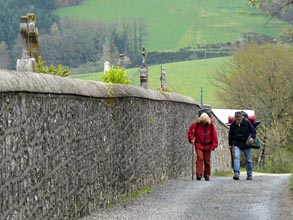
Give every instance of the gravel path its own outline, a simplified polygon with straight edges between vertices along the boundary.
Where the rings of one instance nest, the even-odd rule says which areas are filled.
[[[89,217],[83,218],[83,220],[198,220],[209,220],[213,219],[238,220],[293,220],[293,197],[289,190],[289,174],[276,175],[268,174],[259,174],[255,173],[252,181],[246,181],[245,174],[241,174],[240,180],[236,181],[229,177],[212,177],[210,181],[173,180],[157,186],[153,191],[131,201],[115,205],[110,208],[101,209],[96,213]]]

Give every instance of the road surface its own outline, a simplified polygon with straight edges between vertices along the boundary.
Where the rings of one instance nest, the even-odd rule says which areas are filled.
[[[190,179],[180,180],[173,180],[155,187],[153,191],[135,199],[127,202],[113,205],[112,207],[102,209],[81,220],[198,220],[221,220],[249,220],[293,220],[293,196],[289,189],[289,174],[265,174],[255,173],[252,181],[246,180],[245,174],[241,174],[239,182],[234,180],[230,177],[211,177],[211,181],[191,181]]]

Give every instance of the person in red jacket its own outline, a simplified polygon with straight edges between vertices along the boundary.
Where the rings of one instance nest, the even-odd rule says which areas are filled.
[[[211,180],[210,179],[211,169],[211,160],[210,162],[211,155],[211,151],[214,151],[218,145],[218,137],[215,126],[212,122],[212,120],[207,113],[202,113],[198,119],[198,120],[193,123],[190,127],[188,131],[188,139],[191,144],[195,146],[196,156],[197,154],[196,163],[196,179],[200,181],[203,175],[205,179],[207,181]]]

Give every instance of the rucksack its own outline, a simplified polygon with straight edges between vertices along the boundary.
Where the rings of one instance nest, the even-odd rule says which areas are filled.
[[[256,121],[256,119],[255,115],[251,116],[247,116],[249,115],[244,111],[241,111],[242,116],[246,119],[251,122],[252,126],[253,125],[256,129],[257,127],[260,123],[260,121]]]
[[[248,115],[245,111],[241,111],[241,113],[244,119],[248,120],[256,129],[257,127],[261,122],[256,120],[256,119],[255,115],[248,116]],[[228,116],[228,124],[231,124],[233,122],[234,118],[234,116],[230,116],[232,115]]]
[[[209,117],[212,117],[212,113],[211,109],[207,108],[204,108],[199,110],[199,116],[198,114],[199,118],[203,112],[204,113],[208,114]]]

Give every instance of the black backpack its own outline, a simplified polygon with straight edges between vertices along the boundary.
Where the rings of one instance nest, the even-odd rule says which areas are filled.
[[[247,120],[251,122],[252,125],[256,128],[257,128],[257,126],[262,122],[254,120],[253,122],[249,120],[248,114],[244,111],[241,111],[242,116]]]
[[[203,112],[204,113],[208,114],[209,117],[212,117],[212,113],[211,109],[207,108],[204,108],[199,110],[199,116],[198,114],[199,118]]]

